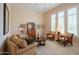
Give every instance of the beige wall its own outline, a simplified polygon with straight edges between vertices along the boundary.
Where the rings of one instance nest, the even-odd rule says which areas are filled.
[[[21,7],[23,6],[11,6],[11,18],[10,25],[11,23],[10,28],[11,31],[9,32],[12,34],[17,32],[18,30],[18,26],[21,24],[27,24],[29,22],[35,22],[33,23],[43,25],[43,13],[33,12],[35,11],[27,10],[28,9]],[[38,32],[42,32],[43,30],[41,27],[40,29],[36,29],[37,34]]]
[[[50,16],[55,13],[65,10],[72,7],[76,5],[79,5],[77,4],[64,4],[55,8],[44,13],[44,16],[43,13],[40,13],[28,10],[22,7],[17,6],[19,7],[15,6],[11,6],[8,4],[7,3],[9,10],[9,32],[8,34],[4,35],[3,34],[3,4],[0,4],[0,47],[1,47],[7,35],[9,35],[9,33],[11,34],[16,33],[18,30],[18,25],[24,23],[22,24],[26,23],[25,24],[28,22],[34,22],[36,24],[44,24],[45,26],[44,30],[43,28],[41,28],[36,30],[38,34],[40,32],[45,32],[45,33],[49,32],[51,27],[50,26]],[[66,29],[65,31],[67,31],[67,22],[66,24],[67,20],[66,17],[67,18],[66,14],[64,15],[66,16],[65,19],[65,23],[66,27],[65,25]],[[78,34],[77,36],[79,36],[79,26],[77,26],[77,30]],[[78,16],[79,14],[79,7],[78,9]],[[78,23],[79,21],[79,20],[77,20]],[[79,25],[79,23],[76,24]],[[79,19],[79,17],[77,18]]]
[[[16,33],[18,30],[18,25],[21,24],[26,24],[28,22],[35,22],[33,23],[43,25],[43,13],[31,11],[32,10],[28,10],[20,6],[12,6],[9,4],[7,4],[7,5],[9,9],[9,33],[5,35],[3,35],[3,4],[0,4],[0,51],[2,51],[3,42],[4,42],[6,37],[10,34],[10,35]],[[39,33],[43,32],[43,28],[39,28],[41,29],[36,29],[36,32]]]
[[[69,3],[71,4],[63,4],[59,6],[48,11],[44,13],[44,17],[45,23],[44,22],[45,26],[45,30],[44,28],[45,33],[49,32],[51,29],[51,15],[53,14],[57,14],[59,12],[64,11],[66,12],[65,15],[65,30],[66,32],[68,28],[67,25],[68,27],[67,20],[67,13],[66,15],[67,12],[64,10],[66,10],[75,6],[79,7],[77,6],[79,6],[79,4],[75,4]],[[77,24],[77,32],[79,32],[79,28],[78,23]],[[79,37],[79,33],[76,33],[78,34],[77,37],[78,35]],[[78,22],[79,20],[76,21]],[[79,17],[77,18],[79,19]],[[79,15],[79,12],[78,13]],[[56,16],[56,18],[57,18],[57,17]],[[79,9],[79,8],[78,8],[78,9]]]

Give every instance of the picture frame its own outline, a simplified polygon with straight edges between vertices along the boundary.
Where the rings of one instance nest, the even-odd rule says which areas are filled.
[[[31,22],[29,23],[27,23],[27,29],[29,30],[36,29],[34,28],[35,24]]]
[[[40,24],[36,24],[36,29],[40,29]]]
[[[9,31],[9,10],[6,4],[7,3],[4,3],[3,8],[4,9],[3,14],[3,33],[4,35],[8,33]]]

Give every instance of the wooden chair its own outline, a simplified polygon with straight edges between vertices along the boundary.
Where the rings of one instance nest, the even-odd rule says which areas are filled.
[[[61,38],[60,39],[60,34],[62,33],[58,32],[57,33],[57,40],[55,41],[59,42]]]
[[[65,37],[65,35],[60,37],[59,40],[59,41],[63,43],[64,45],[65,46],[70,43],[72,46],[73,44],[73,35],[75,34],[68,33]]]
[[[73,44],[73,38],[74,34],[68,34],[71,36],[66,38],[68,39],[64,41],[64,46],[66,46],[69,42],[72,46]]]

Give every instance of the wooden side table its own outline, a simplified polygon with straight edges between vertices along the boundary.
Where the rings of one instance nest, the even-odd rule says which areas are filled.
[[[40,38],[39,38],[37,42],[38,42],[38,46],[45,46],[46,39],[42,37]]]

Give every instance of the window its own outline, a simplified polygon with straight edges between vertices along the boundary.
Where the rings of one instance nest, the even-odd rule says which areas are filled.
[[[69,9],[68,12],[68,32],[73,33],[76,35],[77,35],[77,8],[71,8],[73,9]]]
[[[58,29],[56,29],[62,33],[64,33],[64,12],[60,12],[59,14],[58,12]]]
[[[56,31],[56,14],[55,14],[51,16],[51,31]]]

